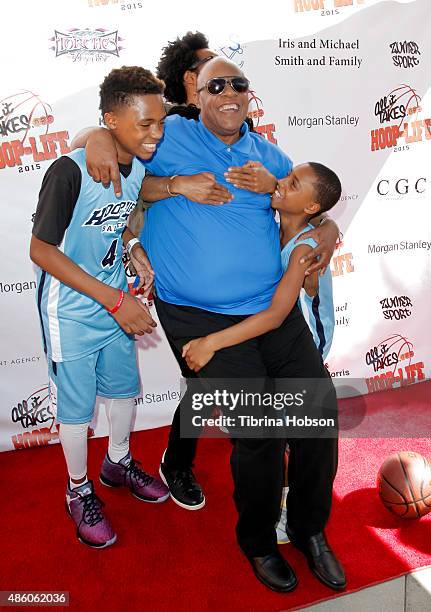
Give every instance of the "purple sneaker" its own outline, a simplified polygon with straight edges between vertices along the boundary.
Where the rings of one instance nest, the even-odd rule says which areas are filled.
[[[92,481],[89,481],[74,489],[70,489],[68,484],[66,492],[66,510],[74,521],[77,527],[77,537],[83,543],[96,548],[103,548],[112,545],[116,540],[116,535],[110,523],[103,514],[102,510],[103,502],[98,498],[94,492]]]
[[[169,495],[169,490],[162,481],[148,474],[140,468],[140,462],[133,460],[130,453],[118,463],[112,462],[107,453],[102,465],[100,477],[100,481],[107,486],[114,487],[127,486],[135,497],[140,500],[155,503],[161,503],[168,499]]]

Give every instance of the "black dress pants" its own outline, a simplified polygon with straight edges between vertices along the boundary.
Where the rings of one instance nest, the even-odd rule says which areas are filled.
[[[255,379],[254,391],[263,390],[266,378],[329,378],[309,329],[297,305],[279,328],[239,345],[219,350],[210,362],[196,374],[190,370],[181,355],[182,348],[188,341],[226,328],[243,320],[247,316],[219,314],[192,307],[173,305],[156,298],[155,303],[160,321],[185,378]],[[275,526],[279,515],[284,469],[283,463],[286,439],[276,438],[236,438],[234,442],[231,458],[231,467],[234,484],[234,499],[239,516],[236,528],[238,543],[247,556],[264,556],[277,550]],[[290,448],[289,465],[288,525],[301,537],[313,535],[324,528],[330,513],[333,483],[337,467],[337,438],[293,438],[288,440]],[[190,394],[186,391],[174,415],[165,461],[173,469],[192,467],[198,439],[181,438],[180,418],[192,413]],[[336,396],[331,382],[332,391],[327,399],[333,414],[336,415]]]

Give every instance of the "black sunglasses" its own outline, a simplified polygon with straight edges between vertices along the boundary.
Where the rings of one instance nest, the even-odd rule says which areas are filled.
[[[224,92],[227,84],[229,84],[235,92],[240,93],[244,93],[248,92],[250,83],[245,77],[237,76],[232,77],[215,77],[207,81],[204,86],[197,90],[198,93],[205,89],[212,95],[218,95]]]
[[[193,71],[194,71],[201,66],[215,57],[218,57],[215,55],[211,55],[198,60],[192,64],[188,70]]]

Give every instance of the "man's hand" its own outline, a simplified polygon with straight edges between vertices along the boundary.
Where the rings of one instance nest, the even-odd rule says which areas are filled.
[[[215,175],[210,172],[203,172],[198,174],[186,176],[176,176],[170,182],[169,187],[172,192],[182,195],[194,202],[202,204],[219,205],[229,202],[234,198],[228,189],[216,182]]]
[[[134,289],[136,295],[142,287],[144,297],[148,297],[148,296],[152,289],[154,280],[154,272],[143,247],[139,244],[135,244],[130,253],[130,258],[137,275],[140,278],[139,283]]]
[[[151,334],[154,327],[158,326],[152,318],[147,306],[143,304],[140,300],[125,292],[123,302],[117,312],[111,315],[127,334],[132,334],[143,335],[146,333]]]
[[[215,352],[211,347],[208,338],[204,337],[189,342],[183,346],[182,357],[185,358],[190,369],[197,372],[211,360],[215,353]]]
[[[249,161],[241,167],[232,167],[225,173],[226,181],[233,184],[235,187],[248,190],[257,193],[273,193],[277,186],[277,178],[269,172],[259,161]]]
[[[93,132],[89,135],[86,147],[86,162],[88,172],[95,182],[100,182],[106,187],[108,187],[112,181],[116,197],[120,197],[122,193],[120,174],[118,164],[117,151],[112,137],[107,129],[102,128]]]
[[[319,245],[311,250],[309,254],[300,259],[300,263],[309,262],[318,259],[306,270],[305,275],[307,276],[317,271],[323,276],[334,252],[339,235],[339,230],[337,225],[332,219],[326,218],[323,224],[313,229],[300,235],[295,242],[308,238],[313,238]]]

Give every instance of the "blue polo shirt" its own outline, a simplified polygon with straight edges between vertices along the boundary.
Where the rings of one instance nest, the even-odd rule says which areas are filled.
[[[290,159],[276,146],[257,134],[250,133],[246,124],[242,126],[240,139],[232,145],[227,145],[208,130],[201,121],[188,120],[179,116],[169,116],[166,121],[164,136],[153,158],[144,164],[154,175],[190,175],[206,171],[214,173],[217,181],[228,188],[234,195],[233,201],[219,207],[194,203],[181,195],[156,202],[146,213],[146,220],[141,239],[154,269],[157,294],[164,301],[174,304],[190,306],[225,314],[253,314],[268,307],[276,287],[282,275],[278,227],[274,219],[269,194],[256,194],[246,190],[237,189],[225,181],[224,174],[230,166],[241,166],[249,160],[259,161],[278,178],[286,177],[292,166]]]

